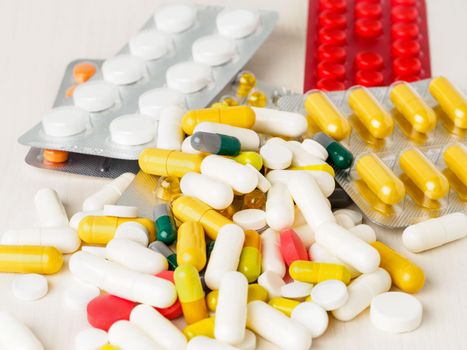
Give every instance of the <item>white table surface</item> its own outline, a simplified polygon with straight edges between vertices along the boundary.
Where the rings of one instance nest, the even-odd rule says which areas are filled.
[[[17,137],[40,120],[42,114],[51,107],[65,68],[69,61],[79,57],[104,58],[111,56],[133,35],[153,12],[159,2],[150,0],[125,1],[121,0],[0,0],[0,103],[3,123],[0,129],[0,159],[2,165],[0,175],[0,233],[6,229],[33,226],[36,220],[33,205],[33,195],[41,187],[51,187],[58,191],[70,215],[79,210],[84,198],[102,186],[106,180],[35,169],[25,164],[24,159],[28,149],[16,142]],[[400,232],[383,230],[376,227],[379,239],[408,256],[423,268],[427,277],[426,286],[417,296],[424,305],[424,319],[420,328],[409,334],[394,335],[375,330],[370,323],[367,311],[351,322],[345,323],[333,320],[327,333],[312,343],[315,349],[467,349],[467,239],[417,255],[411,254],[401,247]],[[201,1],[212,4],[235,4],[247,7],[274,9],[280,11],[280,21],[273,34],[259,50],[247,67],[262,80],[298,91],[302,89],[307,12],[307,2],[303,0],[263,0],[239,1]],[[12,295],[10,285],[13,275],[0,274],[0,310],[11,312],[30,327],[48,350],[70,349],[75,335],[87,325],[85,312],[71,312],[64,307],[62,300],[64,290],[75,282],[66,268],[59,274],[48,277],[50,290],[46,297],[36,302],[21,302]],[[434,75],[445,74],[467,92],[467,23],[465,19],[467,4],[466,0],[427,0],[428,8],[432,69]],[[275,349],[272,345],[262,342],[261,349]]]

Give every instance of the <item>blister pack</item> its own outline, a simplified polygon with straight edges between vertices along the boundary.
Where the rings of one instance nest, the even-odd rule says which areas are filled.
[[[179,105],[188,109],[201,108],[207,106],[244,66],[272,31],[278,18],[276,11],[248,10],[210,6],[169,3],[159,8],[146,23],[140,32],[129,41],[117,55],[104,61],[78,60],[71,63],[67,68],[54,104],[54,108],[44,115],[41,122],[19,138],[20,143],[36,148],[49,149],[121,159],[136,160],[142,149],[156,145],[157,122],[161,109],[168,105]]]
[[[466,148],[467,118],[467,100],[445,77],[438,77],[413,83],[397,82],[389,87],[366,88],[358,85],[344,92],[325,92],[314,90],[307,94],[292,94],[278,99],[278,107],[283,110],[299,112],[308,116],[309,126],[307,137],[312,137],[324,143],[340,141],[353,153],[354,161],[348,169],[336,169],[336,180],[371,221],[390,228],[403,227],[433,217],[467,209],[467,152]]]

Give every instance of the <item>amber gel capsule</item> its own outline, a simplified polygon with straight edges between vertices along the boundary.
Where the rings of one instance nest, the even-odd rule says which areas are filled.
[[[220,155],[235,156],[239,154],[241,149],[241,145],[239,140],[235,137],[216,133],[202,132],[195,132],[191,137],[191,144],[194,149],[202,152],[215,154]]]

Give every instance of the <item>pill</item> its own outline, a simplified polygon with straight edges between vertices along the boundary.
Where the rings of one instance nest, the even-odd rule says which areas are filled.
[[[445,244],[455,240],[463,238],[467,236],[467,217],[463,212],[458,212],[431,219],[409,226],[403,231],[402,238],[403,245],[412,252],[416,253],[431,249]]]
[[[75,336],[74,343],[74,349],[79,350],[84,350],[97,349],[107,344],[108,337],[106,332],[102,330],[89,327],[81,331]]]
[[[347,215],[343,213],[339,214],[334,214],[334,215],[336,219],[336,223],[346,229],[349,229],[355,226],[352,219]]]
[[[444,161],[446,165],[456,176],[466,187],[467,185],[467,171],[465,171],[465,164],[467,164],[467,152],[464,146],[460,144],[456,144],[448,146],[445,150],[443,157],[444,157]]]
[[[157,138],[156,147],[162,149],[175,150],[180,151],[182,146],[184,135],[181,125],[181,120],[185,112],[184,108],[177,106],[169,106],[164,108],[159,115],[159,120],[157,128]]]
[[[72,74],[74,79],[76,83],[80,84],[85,82],[91,78],[96,72],[96,67],[93,63],[87,62],[80,62],[82,63],[75,64],[73,67]]]
[[[43,188],[38,191],[35,196],[34,201],[39,224],[42,227],[66,227],[69,223],[67,215],[65,210],[56,191],[52,189],[48,188]]]
[[[284,314],[289,317],[290,317],[293,310],[296,307],[300,304],[300,302],[295,300],[289,299],[282,297],[276,297],[269,300],[268,304]]]
[[[48,284],[47,280],[44,276],[37,274],[25,274],[21,275],[16,275],[13,280],[11,285],[13,294],[17,299],[28,301],[32,301],[37,300],[43,297],[47,294],[48,290]]]
[[[327,150],[318,142],[312,139],[307,138],[302,141],[302,146],[305,151],[324,161],[326,161],[329,155],[328,154]]]
[[[277,231],[291,227],[294,221],[294,206],[292,198],[287,186],[281,183],[277,183],[272,186],[267,195],[266,206],[266,222],[271,228]]]
[[[337,280],[327,280],[317,284],[311,291],[311,297],[313,301],[327,311],[338,309],[346,303],[348,298],[347,288],[345,284],[341,281]]]
[[[374,192],[381,201],[386,204],[393,205],[397,204],[403,200],[405,196],[405,187],[402,182],[383,161],[374,154],[368,154],[359,158],[356,163],[356,171],[372,192]]]
[[[170,282],[154,276],[131,270],[118,264],[84,252],[77,252],[70,257],[69,268],[73,275],[82,281],[91,284],[111,294],[133,301],[147,304],[158,307],[167,307],[173,305],[176,299],[176,293],[174,285]]]
[[[77,311],[82,311],[86,310],[88,303],[95,298],[99,296],[100,292],[99,288],[89,284],[79,282],[71,285],[65,290],[64,297],[64,303],[70,310]]]
[[[467,100],[460,90],[459,90],[444,77],[440,76],[432,79],[429,85],[429,90],[430,92],[439,104],[443,110],[452,121],[456,127],[463,129],[467,129]]]
[[[1,237],[1,241],[3,245],[22,246],[28,245],[31,246],[53,246],[63,253],[71,253],[76,251],[79,247],[81,242],[77,235],[76,231],[67,227],[46,227],[44,228],[36,228],[14,229],[6,231]]]
[[[145,60],[155,60],[163,57],[168,54],[171,44],[171,40],[167,35],[156,30],[150,29],[141,31],[130,39],[129,43],[128,43],[131,54]]]
[[[110,294],[103,294],[98,296],[89,302],[87,306],[87,319],[90,325],[95,328],[107,331],[115,323],[120,320],[129,320],[130,314],[132,310],[137,304],[133,302]]]
[[[243,196],[243,208],[254,209],[263,209],[265,205],[266,201],[266,197],[265,193],[258,189],[256,189],[251,192]]]
[[[103,210],[103,214],[106,216],[112,216],[128,218],[133,218],[138,217],[138,207],[132,206],[117,205],[109,204],[105,204]]]
[[[123,223],[118,226],[115,232],[114,238],[118,238],[130,240],[141,244],[142,246],[147,247],[149,240],[149,236],[147,228],[139,222],[133,222],[129,221]]]
[[[187,30],[192,27],[196,20],[197,12],[196,7],[192,5],[188,4],[168,4],[157,9],[156,13],[154,15],[154,20],[157,28],[162,31],[168,33],[174,34],[175,33],[180,33]]]
[[[43,158],[45,163],[62,163],[66,162],[69,158],[69,152],[65,151],[47,149],[43,149]]]
[[[261,234],[262,250],[262,271],[271,271],[277,273],[279,276],[284,277],[286,272],[286,267],[280,249],[280,243],[279,232],[276,231],[270,228],[269,228]]]
[[[138,114],[126,114],[112,120],[109,126],[109,131],[111,135],[111,141],[119,145],[128,146],[135,146],[148,143],[154,139],[156,127],[155,122],[151,118]]]
[[[201,152],[221,155],[234,156],[239,155],[241,147],[240,141],[236,138],[231,136],[215,133],[211,133],[200,131],[196,131],[191,137],[190,141],[193,148]]]
[[[43,130],[47,136],[56,137],[66,137],[76,135],[85,131],[89,123],[89,116],[87,111],[82,108],[71,106],[60,106],[52,109],[45,114],[44,115],[41,122]]]
[[[309,248],[308,252],[309,252],[310,259],[314,262],[327,263],[336,264],[345,266],[350,273],[350,278],[354,278],[360,275],[361,273],[351,266],[343,262],[339,259],[333,255],[325,248],[317,243],[313,243]]]
[[[45,348],[28,327],[22,323],[10,314],[2,311],[0,314],[0,326],[2,330],[0,333],[0,347],[5,350],[16,350],[20,349],[37,350],[44,350]]]
[[[224,343],[220,341],[204,336],[196,336],[189,341],[186,350],[234,350],[239,348]]]
[[[323,160],[305,151],[300,142],[296,141],[289,141],[284,144],[291,150],[293,156],[292,165],[295,167],[305,167],[318,165],[325,164]]]
[[[299,281],[314,284],[327,280],[333,280],[331,279],[339,280],[347,284],[350,282],[350,273],[347,268],[343,265],[328,263],[320,263],[309,261],[294,261],[289,268],[289,273],[292,278]]]
[[[243,98],[245,98],[256,85],[256,78],[254,74],[250,72],[246,71],[241,71],[237,76],[234,83],[236,91],[237,96]]]
[[[257,132],[278,136],[293,137],[298,137],[305,133],[308,127],[307,119],[302,115],[298,113],[284,111],[273,109],[252,107],[252,108],[256,115],[256,120],[252,128]]]
[[[246,103],[250,106],[255,107],[266,107],[268,104],[268,98],[265,92],[258,90],[254,91],[253,91],[248,95]]]
[[[319,91],[313,91],[307,95],[304,106],[307,113],[324,133],[329,136],[338,141],[345,139],[349,136],[351,128],[348,121],[341,113],[324,93]]]
[[[201,152],[193,148],[191,144],[191,136],[187,136],[183,141],[181,147],[181,151],[185,153],[194,154],[200,154]]]
[[[138,100],[139,112],[143,115],[151,116],[157,120],[159,119],[162,111],[167,107],[173,106],[184,107],[185,105],[185,98],[183,94],[175,90],[167,88],[158,88],[147,91],[140,96]]]
[[[313,338],[316,338],[322,335],[326,330],[328,326],[329,320],[327,312],[323,308],[317,304],[313,302],[305,302],[300,304],[293,309],[291,316],[292,319],[297,321],[301,324],[307,328]]]
[[[241,147],[241,151],[254,151],[258,150],[260,142],[259,136],[255,131],[245,128],[238,127],[226,124],[211,122],[200,122],[194,129],[194,133],[199,132],[203,132],[220,134],[229,136],[234,137],[239,140]],[[214,151],[209,153],[215,153]]]
[[[256,348],[257,342],[256,335],[251,331],[247,329],[245,329],[245,336],[244,338],[240,343],[236,344],[236,347],[242,350],[255,350]]]
[[[270,270],[265,270],[258,278],[258,284],[267,290],[269,298],[281,297],[281,290],[285,283],[281,276],[277,273]]]
[[[276,142],[269,142],[260,148],[260,154],[263,158],[264,166],[269,169],[286,169],[292,164],[293,154],[287,146],[283,144]]]
[[[245,238],[239,261],[238,267],[238,271],[244,274],[250,284],[256,281],[261,273],[262,265],[261,242],[260,236],[255,230],[245,229]]]
[[[105,258],[106,254],[105,251],[105,247],[93,246],[82,246],[81,249],[82,251],[87,252],[94,255]]]
[[[351,152],[340,143],[335,140],[327,135],[323,133],[318,133],[312,138],[316,141],[322,145],[327,151],[329,155],[328,162],[333,165],[339,169],[348,169],[352,164],[353,160],[353,156]]]
[[[124,320],[120,320],[113,324],[110,328],[108,334],[108,338],[110,343],[124,350],[127,349],[155,350],[159,350],[161,349],[150,337],[150,336],[141,329],[132,323],[128,321]]]
[[[169,207],[166,203],[162,203],[155,206],[153,210],[154,221],[156,230],[157,240],[170,245],[176,240],[177,236],[177,231],[175,226],[175,222],[173,218],[172,213]]]
[[[94,194],[84,200],[82,207],[82,210],[86,212],[96,210],[102,210],[105,204],[115,204],[121,196],[128,187],[135,177],[134,173],[125,173],[108,183],[100,190]]]
[[[178,266],[177,261],[177,257],[175,253],[164,243],[160,241],[155,241],[150,244],[148,248],[153,250],[161,254],[167,259],[168,265],[170,270],[174,270]],[[164,271],[159,272],[164,274]]]
[[[266,215],[264,211],[259,209],[245,209],[235,213],[232,218],[235,224],[239,225],[242,229],[247,230],[258,230],[263,229],[266,225]]]
[[[210,338],[214,338],[214,329],[215,317],[209,317],[188,325],[183,329],[183,333],[188,340],[190,340],[195,337],[204,336]]]
[[[272,185],[271,184],[267,178],[252,165],[250,164],[246,164],[247,167],[251,169],[252,169],[252,171],[256,173],[258,177],[258,183],[257,187],[260,191],[264,193],[268,192]],[[253,191],[249,193],[254,193],[254,191]]]
[[[213,66],[217,66],[225,64],[232,60],[236,54],[236,46],[234,41],[223,36],[217,35],[210,35],[199,38],[195,41],[192,46],[193,61]]]
[[[288,228],[281,230],[280,235],[280,250],[285,262],[287,266],[291,265],[293,261],[300,260],[309,260],[308,253],[305,247],[300,238],[297,234],[293,229]]]
[[[99,350],[120,350],[117,347],[109,344],[107,344],[99,348]]]
[[[268,301],[268,291],[262,286],[258,284],[248,284],[248,296],[247,301],[250,302],[255,300]],[[206,301],[208,308],[211,312],[215,312],[217,307],[218,297],[218,290],[212,290],[206,297]]]
[[[282,286],[281,291],[281,296],[285,298],[296,299],[300,300],[305,298],[310,295],[310,293],[313,287],[313,285],[308,283],[297,281],[295,281]]]
[[[154,148],[146,148],[140,154],[138,163],[142,171],[152,175],[181,177],[186,173],[191,171],[196,172],[200,172],[201,161],[203,160],[204,156],[200,154],[192,154],[171,150],[166,150]]]
[[[167,86],[182,93],[187,94],[193,93],[204,89],[212,81],[212,72],[211,67],[205,64],[187,61],[185,62],[176,63],[167,69],[166,74]]]
[[[335,188],[335,181],[332,175],[325,171],[305,170],[273,170],[268,172],[266,176],[267,180],[274,184],[274,183],[278,182],[288,184],[295,174],[299,174],[304,173],[312,176],[322,192],[326,197],[331,195]]]
[[[145,73],[146,67],[144,60],[139,57],[131,55],[118,55],[105,60],[102,66],[102,72],[104,80],[112,83],[118,85],[125,85],[134,83],[141,79]]]
[[[349,231],[357,237],[366,242],[369,243],[376,241],[376,235],[375,230],[370,226],[365,224],[361,224],[350,228]]]
[[[247,323],[247,327],[270,342],[284,349],[297,350],[307,350],[311,347],[312,340],[311,336],[307,329],[295,320],[289,318],[276,309],[261,301],[255,301],[248,304]]]
[[[361,212],[356,210],[350,209],[339,209],[334,211],[334,215],[344,214],[348,216],[352,221],[354,226],[361,224],[362,224],[363,216]]]
[[[89,112],[99,112],[110,108],[119,100],[119,94],[117,86],[115,84],[101,80],[94,80],[78,85],[73,94],[73,99],[75,106],[83,109]]]
[[[227,9],[221,12],[220,12],[216,19],[216,23],[219,33],[223,36],[234,39],[240,39],[248,36],[254,33],[259,25],[260,22],[258,14],[256,12],[244,9]]]
[[[206,264],[207,259],[206,254],[206,246],[203,226],[198,222],[187,221],[180,225],[178,232],[176,249],[177,253],[177,261],[178,265],[188,264],[194,266],[199,271],[203,270]]]

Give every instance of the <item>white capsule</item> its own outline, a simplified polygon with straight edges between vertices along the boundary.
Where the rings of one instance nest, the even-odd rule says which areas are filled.
[[[315,234],[314,232],[309,225],[305,223],[305,224],[297,226],[294,226],[293,229],[297,234],[306,248],[309,248],[315,241]]]
[[[44,350],[44,347],[28,327],[15,318],[7,312],[0,311],[0,349],[5,350]]]
[[[191,136],[189,136],[184,139],[184,140],[181,147],[182,152],[187,153],[194,154],[198,154],[203,153],[193,148],[191,144]]]
[[[24,245],[53,246],[63,253],[73,253],[80,247],[81,242],[76,231],[68,227],[49,227],[45,228],[37,228],[15,229],[6,231],[1,238],[2,245],[13,245],[17,246]]]
[[[135,175],[131,173],[124,173],[104,186],[103,188],[91,196],[86,199],[83,203],[82,210],[85,211],[102,210],[105,204],[115,204],[134,179]]]
[[[201,167],[201,173],[203,174],[224,182],[230,185],[236,192],[244,194],[252,192],[258,186],[258,179],[257,174],[247,167],[231,159],[216,155],[209,155],[202,160]]]
[[[99,257],[106,258],[106,249],[105,247],[91,246],[82,246],[81,249],[83,251]]]
[[[349,229],[355,226],[353,221],[351,217],[349,215],[342,213],[338,213],[340,214],[334,214],[336,221],[336,223],[343,227],[347,229]]]
[[[326,161],[328,157],[328,153],[326,149],[319,143],[316,141],[312,139],[304,139],[302,142],[302,146],[305,151],[324,161]]]
[[[70,219],[69,223],[69,227],[75,230],[78,230],[79,222],[80,224],[81,220],[88,216],[105,216],[102,210],[95,210],[91,211],[83,211],[75,213]]]
[[[270,189],[267,194],[266,207],[266,222],[273,230],[279,231],[283,229],[292,227],[294,220],[294,204],[290,193],[286,185],[279,183],[275,183]]]
[[[207,286],[212,290],[218,289],[222,278],[227,272],[237,270],[241,252],[243,246],[245,235],[243,230],[238,225],[232,224],[226,224],[220,228],[217,238],[205,271],[205,281]]]
[[[70,258],[69,265],[69,269],[75,277],[84,282],[96,286],[105,291],[116,296],[140,303],[148,304],[155,307],[164,308],[173,305],[176,299],[176,292],[174,284],[164,279],[159,278],[155,276],[134,271],[100,257],[81,251],[79,251]]]
[[[257,341],[256,336],[253,332],[247,329],[245,331],[245,336],[241,343],[237,344],[236,343],[236,348],[240,349],[241,350],[255,350],[256,348]]]
[[[293,155],[287,146],[279,142],[268,142],[260,148],[260,154],[263,160],[264,166],[269,169],[278,170],[285,169],[289,167],[292,163]]]
[[[262,258],[262,271],[271,271],[277,273],[279,276],[284,277],[286,272],[286,268],[279,246],[279,232],[276,231],[270,228],[269,228],[261,234]]]
[[[204,202],[213,208],[219,210],[225,209],[233,202],[234,196],[232,188],[227,183],[212,177],[206,175],[193,172],[188,172],[180,179],[180,189],[184,195],[194,197]]]
[[[254,131],[249,129],[237,127],[225,124],[209,122],[203,122],[196,126],[193,133],[201,131],[206,132],[227,135],[237,138],[240,142],[242,151],[257,151],[259,148],[260,140],[258,134]]]
[[[467,216],[463,213],[457,212],[412,225],[405,229],[402,235],[402,241],[404,246],[409,250],[416,253],[431,249],[462,238],[467,237]]]
[[[273,109],[252,107],[256,115],[256,120],[253,128],[256,132],[279,136],[298,137],[305,133],[308,127],[307,119],[299,113],[289,112]]]
[[[359,224],[349,229],[349,233],[350,232],[362,240],[368,243],[371,243],[376,241],[376,235],[375,231],[371,226],[364,224]]]
[[[346,266],[350,273],[352,278],[358,277],[361,273],[351,266],[343,262],[339,259],[330,253],[328,250],[317,243],[313,243],[309,248],[309,255],[312,261],[318,262],[329,263],[337,264]]]
[[[196,336],[189,341],[186,350],[235,350],[239,348],[232,346],[211,338],[204,336]]]
[[[268,292],[269,298],[280,297],[282,293],[281,294],[282,287],[286,284],[280,275],[272,271],[264,271],[258,278],[258,284],[265,288]]]
[[[183,334],[173,323],[163,316],[156,310],[152,307],[148,305],[140,304],[131,311],[130,318],[130,322],[138,327],[151,337],[152,340],[164,349],[185,349],[187,344],[186,338]]]
[[[278,182],[286,184],[291,180],[294,175],[303,173],[311,175],[317,183],[322,193],[328,198],[334,191],[335,187],[335,181],[332,175],[327,172],[323,171],[296,170],[274,170],[267,173],[266,178],[272,183],[276,183]]]
[[[40,227],[66,227],[69,223],[67,215],[64,207],[56,191],[52,189],[48,188],[43,188],[37,192],[34,199],[36,211]]]
[[[257,188],[261,191],[265,193],[268,192],[271,187],[271,184],[264,175],[260,172],[254,167],[250,164],[246,164],[246,166],[252,170],[253,172],[257,174],[258,178],[258,183]]]
[[[326,330],[328,326],[329,320],[328,314],[322,307],[317,304],[313,302],[305,302],[301,303],[293,309],[291,316],[292,319],[297,321],[301,324],[306,327],[311,334],[312,338],[316,338],[322,335]]]
[[[286,141],[287,146],[291,151],[293,155],[292,166],[306,166],[326,163],[321,159],[307,152],[303,149],[301,144],[297,141]]]
[[[271,306],[261,301],[253,301],[248,304],[247,324],[248,328],[272,343],[283,349],[294,350],[308,350],[312,343],[312,337],[308,330],[298,322],[288,317]]]
[[[353,222],[354,226],[361,224],[362,224],[363,216],[361,212],[359,211],[354,210],[350,209],[339,209],[333,212],[336,215],[344,214],[348,216]]]
[[[121,320],[114,323],[110,328],[108,333],[109,343],[116,346],[122,350],[165,350],[159,346],[141,329],[132,323],[125,320]]]
[[[181,122],[182,118],[186,111],[186,110],[178,106],[169,106],[164,108],[160,114],[157,132],[157,148],[180,151],[181,149],[184,138],[184,133],[181,126]]]
[[[389,290],[391,286],[391,279],[387,271],[379,267],[377,270],[371,273],[365,273],[354,280],[347,286],[348,300],[344,305],[337,309],[332,311],[333,316],[340,321],[348,321],[354,318],[368,307],[374,297]]]
[[[114,239],[118,238],[130,240],[138,243],[147,248],[149,241],[149,234],[147,228],[139,222],[128,221],[123,223],[118,226],[115,232]]]

